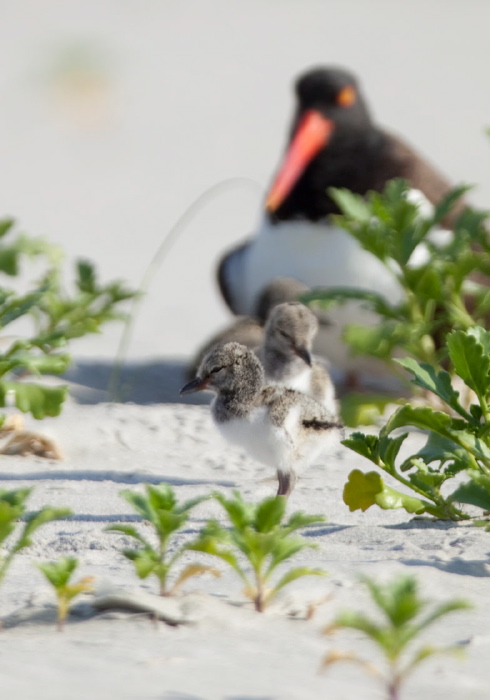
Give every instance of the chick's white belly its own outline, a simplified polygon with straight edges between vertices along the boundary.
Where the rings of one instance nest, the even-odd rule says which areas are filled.
[[[289,378],[285,379],[282,383],[286,386],[297,391],[310,395],[311,393],[311,368],[305,364],[305,369],[294,376]]]
[[[236,419],[217,424],[219,431],[226,440],[245,449],[252,458],[266,465],[285,472],[293,469],[297,472],[305,469],[327,449],[339,440],[333,433],[320,431],[311,431],[305,432],[300,424],[299,415],[301,409],[297,406],[293,406],[289,411],[282,426],[274,426],[269,419],[267,408],[258,408],[246,418]]]
[[[251,457],[264,464],[277,468],[279,461],[283,460],[285,455],[292,452],[292,443],[286,432],[272,425],[269,419],[267,409],[263,408],[258,408],[246,417],[229,420],[223,423],[217,423],[218,430],[227,441],[246,450]]]

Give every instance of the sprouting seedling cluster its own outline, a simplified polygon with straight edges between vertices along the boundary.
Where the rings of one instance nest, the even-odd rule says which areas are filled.
[[[92,587],[93,577],[89,576],[84,577],[75,582],[71,582],[72,576],[78,565],[78,560],[73,557],[61,557],[58,561],[39,564],[38,566],[48,581],[52,586],[56,594],[58,611],[57,616],[57,627],[58,631],[62,631],[69,609],[71,603],[80,593],[93,591]]]
[[[32,489],[28,488],[22,488],[15,490],[0,490],[0,548],[8,544],[7,540],[14,538],[5,555],[0,554],[0,584],[2,581],[15,555],[31,544],[34,532],[45,524],[72,514],[68,508],[55,508],[47,506],[36,512],[28,513],[26,503]],[[22,524],[18,527],[17,522],[22,519]]]
[[[230,521],[229,527],[225,528],[216,520],[210,520],[202,530],[198,539],[187,548],[212,555],[227,563],[238,575],[245,586],[245,595],[252,600],[257,611],[262,612],[265,608],[286,585],[304,576],[311,575],[326,576],[326,571],[305,567],[297,567],[289,570],[272,584],[272,578],[279,566],[304,549],[316,545],[306,542],[302,536],[291,534],[299,529],[315,523],[324,522],[325,518],[320,515],[309,515],[299,512],[292,515],[284,522],[287,500],[281,496],[267,498],[258,503],[246,503],[237,490],[231,499],[217,492],[213,496],[223,507]],[[240,554],[251,570],[251,575],[240,561]]]
[[[146,485],[146,496],[127,490],[122,491],[121,495],[145,521],[152,525],[156,536],[156,545],[153,545],[135,526],[122,524],[110,526],[106,530],[123,533],[136,541],[140,547],[132,548],[124,548],[123,555],[133,562],[138,576],[143,579],[153,574],[158,580],[160,595],[164,596],[174,594],[188,578],[207,572],[218,576],[217,569],[198,563],[190,564],[182,569],[176,580],[169,586],[169,575],[174,573],[176,565],[186,552],[186,547],[182,545],[171,552],[172,538],[188,522],[191,509],[204,500],[205,496],[179,503],[172,487],[166,484],[156,486]]]
[[[460,650],[457,646],[437,647],[424,643],[414,649],[417,641],[431,625],[451,612],[471,608],[466,601],[456,599],[440,604],[432,605],[421,597],[418,588],[417,581],[412,577],[400,576],[386,584],[377,583],[367,576],[361,579],[367,586],[372,599],[381,616],[371,617],[364,612],[348,611],[340,613],[324,632],[329,635],[341,629],[347,629],[359,631],[374,643],[385,659],[386,669],[380,669],[360,658],[357,654],[333,649],[326,656],[323,663],[324,668],[340,661],[347,661],[360,664],[365,668],[375,672],[385,687],[387,700],[399,700],[402,685],[414,670],[424,661],[436,654],[453,653]]]

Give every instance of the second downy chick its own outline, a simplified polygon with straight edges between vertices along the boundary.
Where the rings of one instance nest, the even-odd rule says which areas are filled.
[[[320,402],[327,410],[336,415],[337,409],[334,385],[324,361],[312,355],[312,344],[318,330],[318,320],[311,310],[300,302],[286,302],[276,306],[271,310],[265,328],[263,344],[255,351],[264,367],[267,382],[279,383],[308,395]]]

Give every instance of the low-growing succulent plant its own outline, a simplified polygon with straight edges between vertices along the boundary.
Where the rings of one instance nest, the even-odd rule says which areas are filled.
[[[122,553],[133,562],[138,576],[143,579],[152,574],[158,578],[160,595],[165,596],[175,594],[187,579],[205,572],[218,576],[219,572],[214,568],[197,563],[187,565],[179,574],[173,584],[169,585],[168,579],[178,562],[187,551],[185,545],[177,548],[173,553],[169,552],[172,536],[188,522],[190,511],[207,497],[198,497],[179,504],[171,485],[161,484],[157,486],[146,485],[146,496],[129,490],[119,492],[143,519],[154,527],[157,543],[155,547],[137,528],[131,525],[120,524],[107,527],[108,531],[119,532],[132,537],[140,546],[136,548],[125,548]]]
[[[340,661],[347,661],[357,663],[376,674],[382,681],[386,689],[387,700],[399,700],[401,688],[404,682],[421,662],[436,654],[444,654],[458,651],[458,646],[436,647],[424,644],[413,650],[414,643],[425,630],[435,622],[453,611],[468,609],[472,606],[464,600],[453,600],[433,606],[419,595],[417,580],[413,577],[401,576],[389,583],[381,584],[368,577],[360,578],[367,586],[375,604],[382,615],[382,619],[369,617],[365,612],[342,611],[324,631],[329,635],[340,629],[350,629],[359,631],[368,637],[378,648],[385,659],[387,668],[385,672],[362,659],[354,653],[332,650],[327,654],[323,662],[324,668]]]
[[[308,515],[301,512],[294,513],[283,523],[287,502],[286,498],[282,496],[267,498],[258,503],[246,503],[238,491],[234,491],[234,498],[227,498],[219,493],[213,494],[223,507],[228,515],[230,522],[230,528],[222,527],[217,520],[210,520],[201,531],[199,538],[187,547],[192,550],[202,552],[218,557],[233,568],[245,585],[245,595],[253,601],[255,609],[260,612],[273,600],[279,591],[294,580],[307,575],[326,575],[325,571],[302,566],[286,571],[273,585],[271,580],[278,567],[303,549],[316,546],[298,535],[294,536],[291,533],[310,524],[324,522],[325,518],[320,515]],[[251,577],[241,559],[245,559],[252,572]]]
[[[78,564],[78,560],[73,557],[62,557],[57,561],[38,564],[38,567],[53,587],[57,598],[57,628],[61,633],[69,610],[70,605],[74,598],[83,592],[93,591],[92,587],[93,577],[89,576],[84,577],[73,583],[69,582]]]

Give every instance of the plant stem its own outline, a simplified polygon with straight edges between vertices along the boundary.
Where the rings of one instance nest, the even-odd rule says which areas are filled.
[[[254,604],[256,612],[263,612],[264,608],[264,594],[263,577],[262,577],[259,569],[254,568],[255,577],[256,583],[256,595],[254,599]]]
[[[62,633],[64,626],[64,622],[66,618],[68,611],[68,601],[62,594],[58,600],[58,606],[57,627],[57,631]]]
[[[388,700],[399,700],[400,680],[400,675],[397,669],[396,661],[392,660],[390,666],[390,677],[388,683]]]

